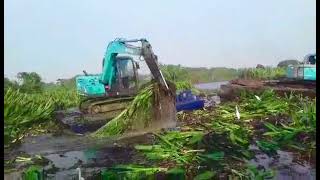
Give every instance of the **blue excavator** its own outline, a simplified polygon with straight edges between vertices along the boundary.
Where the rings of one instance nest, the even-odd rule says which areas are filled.
[[[131,102],[137,94],[139,89],[144,85],[139,78],[138,74],[139,64],[133,57],[139,57],[146,62],[154,80],[165,90],[172,93],[172,89],[170,89],[159,67],[157,57],[154,53],[150,44],[146,39],[137,39],[129,40],[118,38],[109,43],[103,58],[102,65],[102,74],[88,74],[85,70],[83,75],[78,75],[76,78],[76,87],[81,99],[79,107],[79,111],[72,109],[71,111],[63,112],[57,112],[57,119],[61,120],[63,124],[70,126],[73,131],[78,133],[82,133],[87,131],[94,130],[104,124],[109,120],[115,117],[123,111]],[[193,95],[188,91],[179,94],[176,99],[176,102],[169,101],[170,97],[161,97],[169,103],[176,103],[174,104],[167,104],[167,107],[173,107],[172,111],[191,110],[202,108],[204,105],[204,101]],[[166,119],[170,119],[170,117],[165,117]],[[171,114],[168,112],[164,114]]]
[[[136,95],[139,88],[139,80],[138,75],[139,63],[132,58],[135,56],[142,57],[146,63],[155,81],[165,88],[169,90],[168,85],[158,65],[157,57],[153,52],[151,45],[146,39],[139,39],[127,40],[118,38],[108,44],[102,63],[102,74],[91,75],[84,71],[84,75],[77,76],[76,79],[77,92],[81,95],[82,99],[79,110],[85,114],[95,115],[100,114],[103,118],[110,119],[114,117],[127,107]],[[139,42],[140,46],[132,45]]]

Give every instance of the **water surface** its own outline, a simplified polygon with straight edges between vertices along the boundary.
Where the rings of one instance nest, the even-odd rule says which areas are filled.
[[[195,84],[194,86],[199,89],[204,90],[213,90],[220,89],[220,86],[228,83],[230,81],[220,81],[222,82],[217,82],[203,83]]]

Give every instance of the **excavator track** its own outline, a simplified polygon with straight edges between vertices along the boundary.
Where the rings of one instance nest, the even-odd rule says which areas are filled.
[[[109,112],[123,110],[126,108],[133,99],[135,97],[119,97],[115,98],[95,98],[85,99],[82,101],[81,102],[79,108],[82,112],[94,115],[96,114]]]
[[[64,111],[60,111],[56,112],[56,119],[60,121],[60,122],[68,127],[74,132],[82,134],[87,132],[91,132],[96,130],[118,115],[130,104],[134,97],[118,97],[116,98],[95,98],[85,99],[81,101],[79,108],[75,108]]]

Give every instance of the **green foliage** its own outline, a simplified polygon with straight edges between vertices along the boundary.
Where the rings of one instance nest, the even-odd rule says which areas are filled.
[[[163,73],[165,78],[173,82],[184,81],[191,81],[191,83],[202,83],[220,81],[224,81],[233,79],[237,77],[237,70],[234,69],[218,67],[214,68],[199,68],[183,67],[180,65],[160,65],[160,67]]]
[[[226,81],[237,78],[238,74],[236,69],[220,67],[210,68],[190,68],[188,67],[187,69],[190,73],[191,75],[190,80],[194,83],[200,83],[213,82]]]
[[[257,144],[260,149],[265,152],[277,152],[275,151],[279,149],[279,147],[278,143],[277,143],[273,141],[266,141],[262,140],[260,141],[256,141]]]
[[[195,131],[187,132],[183,132],[171,131],[173,132],[168,132],[164,135],[155,134],[158,138],[158,143],[154,145],[139,145],[135,146],[136,149],[144,153],[148,159],[153,160],[170,160],[174,161],[178,164],[185,165],[195,160],[200,160],[201,158],[198,153],[203,151],[199,150],[193,150],[192,145],[202,140],[203,134],[202,132],[193,132]]]
[[[169,170],[166,172],[167,178],[167,179],[174,180],[183,180],[187,179],[185,177],[185,173],[186,173],[184,168],[178,167],[174,167],[176,168],[173,168]]]
[[[205,164],[217,164],[221,167],[228,168],[230,156],[235,156],[236,152],[242,151],[245,155],[249,142],[256,142],[259,148],[266,152],[273,152],[283,147],[294,147],[301,150],[315,148],[316,120],[316,99],[309,99],[291,95],[284,98],[278,97],[271,89],[258,94],[242,93],[240,100],[221,104],[213,111],[198,111],[192,112],[193,120],[210,119],[205,123],[196,123],[200,128],[189,127],[188,131],[170,131],[161,135],[155,134],[157,141],[152,145],[135,145],[136,150],[143,153],[149,160],[173,162],[183,167],[183,171],[177,171],[183,174],[190,171],[189,167]],[[23,90],[15,83],[5,78],[4,127],[4,133],[6,144],[19,137],[31,125],[51,120],[53,110],[71,107],[77,104],[78,97],[71,80],[59,86],[55,85],[44,85],[45,92]],[[152,84],[141,91],[128,108],[98,131],[95,136],[102,137],[119,134],[131,128],[133,121],[140,121],[144,126],[150,120],[146,112],[150,110],[152,103],[151,99],[153,95]],[[154,178],[155,173],[167,170],[160,168],[150,168],[130,165],[109,168],[102,173],[103,179],[119,179],[119,175],[124,179]],[[190,76],[194,72],[187,68],[176,69],[170,66],[166,78],[174,79],[177,89],[186,89],[193,88],[189,80],[194,81]],[[232,173],[242,177],[254,179],[263,179],[274,175],[269,171],[259,171],[255,166],[249,166],[246,172],[231,169]],[[249,74],[250,78],[271,79],[277,76],[277,70],[260,69],[256,74]],[[208,169],[197,171],[196,179],[212,179],[220,169]],[[217,143],[212,147],[203,147],[204,140],[207,134],[206,130],[223,136],[222,140],[214,136],[209,140]],[[257,131],[254,127],[255,122],[262,124],[264,136],[256,138]],[[266,118],[281,116],[289,117],[293,122],[273,121]],[[39,177],[36,168],[29,170],[29,177],[35,178]],[[205,76],[206,70],[200,68],[195,71],[208,80],[210,76]],[[236,115],[236,106],[239,110],[240,120]],[[31,159],[27,157],[24,161]]]
[[[22,93],[18,90],[8,89],[5,94],[4,99],[4,113],[5,135],[5,140],[8,141],[17,135],[19,131],[31,125],[31,124],[50,119],[53,111],[54,111],[54,103],[49,98],[45,98],[38,94],[28,94]]]
[[[259,68],[253,68],[241,69],[239,73],[239,78],[246,79],[254,79],[263,80],[278,79],[286,76],[286,69],[284,68],[274,68],[268,67],[263,69]]]
[[[23,174],[23,180],[44,180],[44,175],[43,171],[40,167],[34,166],[32,166],[28,168]]]
[[[293,103],[296,105],[291,107],[294,108],[290,112],[293,121],[289,124],[280,123],[278,126],[267,122],[266,121],[265,125],[268,130],[264,135],[269,137],[283,146],[287,146],[296,147],[297,142],[302,141],[296,138],[301,134],[307,137],[311,138],[310,141],[315,141],[316,123],[316,99],[312,100],[301,98],[291,98],[289,103]],[[302,149],[304,148],[299,148]]]
[[[40,75],[35,72],[27,73],[29,72],[19,72],[17,76],[22,85],[19,86],[19,90],[20,88],[21,92],[30,93],[35,93],[42,92],[44,83],[43,83],[41,78]]]
[[[202,140],[203,136],[204,136],[204,132],[202,131],[190,131],[182,132],[176,131],[173,131],[169,132],[164,136],[168,141],[173,142],[171,141],[179,142],[180,145],[192,145],[197,143]]]
[[[280,116],[287,117],[291,117],[292,121],[291,123],[287,122],[287,124],[281,122],[277,125],[268,121],[264,123],[267,130],[264,134],[264,136],[269,138],[269,140],[265,140],[257,141],[257,145],[264,151],[269,152],[273,152],[283,146],[293,146],[297,147],[301,145],[296,143],[302,140],[295,139],[302,135],[308,137],[311,141],[315,141],[316,123],[316,99],[312,100],[296,96],[291,96],[283,98],[279,97],[271,90],[267,90],[259,94],[247,93],[242,93],[239,101],[237,102],[225,103],[217,108],[212,123],[212,129],[216,132],[227,132],[231,141],[235,144],[245,147],[248,143],[255,130],[249,123],[255,121],[268,117],[276,117]],[[236,105],[239,108],[240,120],[237,120],[235,110]]]
[[[295,126],[304,127],[312,132],[315,132],[316,128],[316,99],[311,100],[307,99],[300,99],[298,106],[299,106],[299,110],[297,111],[293,114],[293,125]]]
[[[211,128],[216,132],[225,133],[229,133],[229,138],[232,143],[245,147],[249,145],[250,136],[252,132],[251,128],[248,123],[254,119],[258,119],[264,117],[281,115],[289,112],[289,104],[286,99],[282,99],[277,96],[272,90],[267,90],[260,94],[256,95],[249,93],[243,93],[240,98],[239,102],[226,103],[222,105],[217,108],[213,120]],[[236,111],[237,106],[240,116],[240,120],[237,120]]]
[[[152,102],[154,84],[151,84],[142,89],[135,97],[133,101],[131,103],[128,108],[127,108],[116,117],[110,121],[105,125],[92,134],[92,136],[97,137],[104,137],[122,134],[123,133],[128,130],[130,130],[130,128],[133,124],[133,121],[136,125],[140,123],[136,121],[140,121],[140,122],[143,127],[146,126],[150,119],[151,108]]]
[[[221,169],[231,169],[231,175],[228,177],[235,177],[249,179],[263,179],[274,176],[273,171],[261,171],[252,165],[245,169],[243,166],[247,159],[251,159],[253,154],[248,148],[250,143],[255,142],[259,148],[263,151],[271,154],[284,147],[289,147],[301,150],[314,150],[315,146],[315,139],[316,109],[315,105],[316,101],[293,95],[282,97],[277,96],[275,92],[271,90],[267,90],[257,94],[246,92],[242,93],[239,100],[221,104],[213,111],[207,111],[201,110],[190,113],[183,113],[180,117],[189,116],[186,120],[198,121],[191,126],[187,125],[181,127],[182,131],[173,131],[167,132],[161,135],[155,134],[158,140],[152,145],[138,145],[134,147],[141,152],[150,160],[157,162],[173,162],[183,167],[189,172],[191,167],[198,167],[199,165],[206,168],[199,171],[195,170],[198,175],[197,178],[204,176],[212,179],[214,176],[214,172],[219,173]],[[236,115],[236,108],[237,106],[240,114],[240,120]],[[299,140],[301,134],[307,137],[307,139]],[[237,163],[243,162],[242,166]],[[284,118],[289,118],[293,121]]]
[[[78,103],[78,97],[75,91],[71,90],[64,89],[58,88],[43,92],[39,93],[24,93],[19,90],[21,89],[16,90],[11,88],[8,88],[4,96],[4,122],[5,126],[4,131],[5,139],[5,143],[9,143],[11,140],[15,139],[26,129],[34,124],[46,121],[51,119],[54,111],[58,109],[63,109],[69,107],[76,106]]]
[[[221,121],[217,121],[212,123],[212,128],[214,131],[222,133],[227,132],[229,135],[229,139],[230,139],[232,143],[243,146],[247,146],[249,141],[248,138],[249,133],[250,135],[249,129],[245,127],[241,127],[241,126],[234,123],[229,123]]]
[[[77,92],[75,88],[76,87],[70,88],[69,88],[62,86],[56,86],[46,90],[46,91],[41,94],[42,97],[46,97],[49,98],[53,101],[55,105],[55,109],[58,110],[59,108],[59,110],[78,106],[80,101],[80,97]]]
[[[116,179],[114,180],[123,179],[130,179],[135,180],[146,179],[155,180],[155,174],[159,172],[163,172],[166,171],[166,168],[150,167],[146,167],[135,165],[117,165],[117,166],[103,170],[102,173],[102,179],[105,180],[111,180]]]
[[[202,156],[206,157],[211,160],[217,161],[218,160],[222,160],[224,156],[224,152],[222,152],[218,151],[220,152],[215,152],[208,154]]]
[[[210,171],[206,171],[198,175],[193,179],[195,180],[208,180],[213,178],[215,174],[215,173]]]
[[[274,172],[270,170],[258,170],[256,166],[252,165],[248,165],[247,170],[247,174],[250,179],[259,180],[269,179],[274,177]]]
[[[179,81],[175,83],[176,87],[177,92],[178,91],[183,90],[188,90],[193,88],[193,86],[190,82],[186,81]]]
[[[4,99],[4,119],[5,129],[4,127],[5,145],[12,141],[16,141],[23,131],[34,124],[43,122],[51,119],[54,111],[71,107],[77,106],[79,102],[79,97],[76,92],[75,87],[69,88],[65,87],[67,86],[47,85],[41,81],[41,77],[37,73],[33,72],[29,73],[23,72],[17,74],[20,84],[15,81],[11,81],[7,78],[4,78],[4,88],[5,92]]]
[[[184,81],[188,80],[191,75],[189,73],[185,68],[180,65],[160,65],[160,67],[164,77],[168,80],[172,82]]]
[[[290,108],[290,104],[286,99],[278,97],[274,91],[270,89],[263,92],[259,94],[255,94],[248,92],[242,93],[239,101],[236,105],[235,102],[227,103],[222,106],[218,107],[218,112],[221,116],[221,118],[228,119],[236,119],[235,110],[235,106],[238,106],[240,114],[240,119],[244,120],[249,120],[253,118],[265,117],[272,115],[280,115],[289,112]]]
[[[263,134],[266,136],[269,136],[274,140],[277,142],[281,143],[284,145],[286,144],[287,146],[290,142],[290,141],[294,139],[294,137],[298,135],[299,133],[304,132],[304,128],[300,127],[290,127],[283,124],[282,123],[282,127],[276,127],[275,125],[266,122],[265,125],[268,129],[269,131]]]
[[[5,91],[10,88],[13,89],[18,89],[19,88],[19,84],[15,81],[11,81],[11,80],[5,77],[4,78],[4,91]]]

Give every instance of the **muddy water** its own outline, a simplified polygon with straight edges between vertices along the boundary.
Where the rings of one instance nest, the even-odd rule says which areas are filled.
[[[143,157],[134,150],[134,144],[152,143],[154,137],[150,134],[139,135],[122,137],[121,139],[118,138],[98,140],[93,140],[87,137],[71,135],[54,136],[50,134],[33,137],[29,137],[25,139],[21,146],[6,153],[6,159],[13,158],[22,154],[27,154],[31,156],[40,155],[49,161],[43,168],[47,179],[72,179],[77,178],[78,173],[76,169],[80,166],[82,175],[85,179],[90,178],[95,174],[99,174],[101,170],[107,167],[111,167],[115,165],[133,163],[146,163]],[[21,179],[21,172],[27,165],[22,163],[14,165],[17,171],[5,174],[5,179]]]
[[[316,179],[316,173],[315,168],[310,165],[306,162],[294,162],[294,158],[293,153],[285,151],[277,150],[277,154],[273,156],[270,156],[262,152],[257,146],[253,145],[252,145],[248,148],[255,153],[255,155],[254,159],[251,159],[249,163],[254,165],[258,167],[258,169],[263,170],[273,170],[275,173],[274,179],[285,180],[312,180]]]
[[[6,158],[20,156],[20,153],[27,154],[31,156],[40,155],[47,159],[49,162],[43,166],[47,179],[77,179],[78,173],[77,168],[80,168],[82,176],[86,179],[94,179],[94,176],[99,174],[104,168],[122,164],[143,164],[148,165],[148,163],[142,156],[134,150],[134,145],[147,143],[152,144],[154,140],[153,134],[133,134],[120,138],[114,138],[99,140],[93,140],[85,136],[69,135],[55,136],[48,134],[34,137],[27,137],[20,146],[6,153]],[[249,149],[255,154],[255,157],[248,162],[255,165],[261,170],[274,170],[275,174],[275,179],[292,180],[301,179],[311,180],[315,179],[315,169],[306,163],[294,161],[294,156],[292,153],[278,150],[276,155],[270,156],[264,153],[256,145],[251,145]],[[5,179],[21,179],[21,173],[25,166],[22,164],[16,164],[17,171],[5,174]]]

